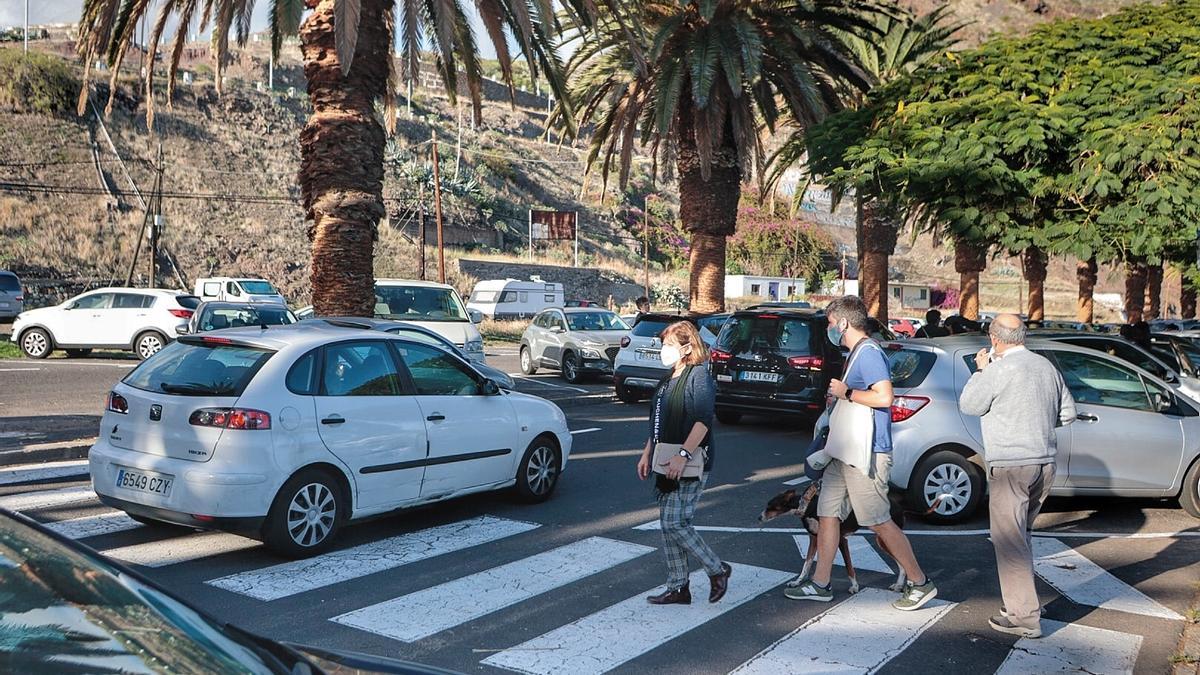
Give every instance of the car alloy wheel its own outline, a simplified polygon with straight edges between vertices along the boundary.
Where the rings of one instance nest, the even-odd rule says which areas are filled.
[[[523,373],[527,375],[531,375],[536,374],[537,369],[532,360],[532,355],[529,347],[522,347],[520,351],[520,366]]]
[[[50,352],[50,344],[48,336],[42,331],[37,329],[28,331],[22,338],[21,343],[22,349],[27,356],[38,359],[43,358]]]
[[[562,371],[564,379],[568,382],[574,384],[580,380],[578,357],[574,354],[569,353],[564,357],[562,365]]]
[[[935,466],[924,478],[923,493],[927,508],[932,508],[935,513],[944,516],[955,516],[962,512],[971,500],[972,488],[970,477],[966,470],[956,464],[946,463]]]
[[[144,360],[155,354],[163,348],[163,340],[156,333],[147,333],[139,338],[137,344],[137,353],[140,358]]]
[[[337,516],[336,499],[328,487],[320,483],[309,483],[300,488],[293,496],[287,510],[287,530],[290,537],[296,545],[307,548],[320,544],[328,537],[334,526]]]
[[[554,483],[557,472],[556,461],[553,450],[543,444],[533,450],[525,469],[526,482],[534,495],[540,496],[546,493]]]

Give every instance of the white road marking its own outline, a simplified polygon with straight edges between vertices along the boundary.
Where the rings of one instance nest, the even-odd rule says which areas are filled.
[[[756,527],[734,527],[694,525],[696,531],[743,533],[796,534],[807,534],[807,530],[802,528]],[[657,531],[662,528],[658,519],[636,526],[631,529],[643,531]],[[705,493],[711,493],[714,489],[708,489]]]
[[[22,493],[0,497],[0,507],[16,511],[26,511],[84,501],[97,498],[91,485],[90,485]]]
[[[847,537],[853,565],[857,569],[865,569],[890,574],[895,571],[882,558],[874,548],[864,537],[857,535]],[[809,541],[809,535],[795,535],[794,540],[802,558],[806,555]],[[846,566],[839,552],[835,558],[835,565]]]
[[[590,433],[599,431],[603,431],[601,428],[587,428],[585,429],[575,430],[570,432],[571,435],[578,435]]]
[[[598,537],[592,537],[510,563],[335,617],[332,621],[402,641],[413,642],[476,619],[633,559],[655,550],[650,547]]]
[[[104,550],[100,551],[105,555],[130,563],[150,567],[162,567],[260,546],[259,541],[224,532],[212,531],[194,532],[190,531],[182,536]]]
[[[997,670],[995,675],[1025,675],[1029,673],[1089,673],[1095,675],[1112,675],[1133,673],[1142,641],[1142,636],[1075,624],[1069,624],[1042,619],[1043,638],[1037,639],[1020,638]]]
[[[535,675],[552,675],[568,670],[574,675],[602,674],[718,617],[791,578],[788,572],[733,563],[733,572],[727,595],[719,603],[709,604],[704,596],[708,586],[705,570],[694,572],[690,577],[692,592],[701,596],[692,605],[653,606],[646,602],[647,595],[661,591],[662,587],[646,591],[485,659],[483,664]]]
[[[47,523],[42,524],[49,529],[72,539],[81,539],[91,537],[143,527],[141,523],[134,520],[125,513],[120,511],[115,511],[95,515]]]
[[[1179,621],[1182,616],[1158,603],[1116,577],[1089,559],[1057,539],[1049,538],[1038,538],[1033,541],[1034,567],[1036,573],[1062,594],[1077,604]]]
[[[1163,539],[1200,537],[1200,531],[1192,530],[1169,532],[1131,533],[1091,532],[1061,532],[1050,530],[1032,532],[1034,538],[1079,538],[1102,539]],[[732,533],[797,534],[808,532],[802,528],[744,527],[695,525],[695,530],[700,531]],[[990,536],[990,530],[984,529],[959,530],[941,529],[919,529],[911,530],[905,529],[905,535],[910,536],[951,537],[956,536]],[[634,530],[659,530],[658,521],[652,521],[633,527]],[[705,494],[713,492],[715,488],[708,488]],[[862,534],[874,536],[870,531]]]
[[[73,476],[86,476],[88,472],[88,459],[38,464],[28,464],[4,467],[0,472],[0,485],[34,481],[40,481]]]
[[[270,601],[361,577],[511,536],[537,528],[540,524],[484,516],[418,531],[323,554],[312,558],[283,563],[207,581],[210,585],[265,601]]]
[[[547,382],[542,379],[532,377],[517,373],[507,373],[512,377],[553,388],[564,389],[586,394],[595,392],[586,389],[570,386]]]
[[[804,484],[811,482],[811,480],[806,476],[803,476],[796,478],[783,482],[784,485],[794,486]]]
[[[811,619],[731,672],[731,675],[776,675],[810,673],[874,673],[914,642],[922,633],[948,613],[957,604],[934,599],[920,610],[908,612],[897,611],[890,605],[897,595],[881,589],[868,588]]]
[[[0,372],[21,372],[40,371],[40,368],[32,367],[27,368],[4,368],[0,369]]]
[[[607,458],[632,457],[641,455],[643,451],[639,449],[635,450],[613,451],[604,451],[588,453],[578,453],[572,452],[570,455],[570,461],[575,462],[573,461]]]

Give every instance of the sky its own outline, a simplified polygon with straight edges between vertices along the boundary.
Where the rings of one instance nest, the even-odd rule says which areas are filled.
[[[82,0],[28,0],[30,25],[42,23],[75,23],[79,17]],[[26,0],[0,0],[0,27],[9,26],[21,26],[23,22]],[[494,58],[494,51],[485,36],[482,25],[474,10],[474,2],[465,2],[482,56],[486,58]],[[271,4],[270,0],[256,0],[253,14],[252,31],[264,30],[269,26],[268,15]]]

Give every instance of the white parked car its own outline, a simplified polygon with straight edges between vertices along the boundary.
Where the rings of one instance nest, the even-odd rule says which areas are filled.
[[[375,318],[405,321],[431,330],[451,341],[474,362],[485,363],[482,336],[456,290],[449,285],[417,280],[377,279],[375,283],[376,303],[374,313]]]
[[[289,556],[310,556],[330,546],[345,523],[377,514],[479,492],[513,487],[526,501],[543,501],[552,494],[571,451],[571,438],[563,412],[553,403],[537,397],[501,389],[457,356],[439,348],[394,335],[309,321],[281,327],[228,329],[219,333],[185,336],[129,373],[110,393],[96,442],[89,452],[90,477],[101,501],[140,519],[227,530],[262,539],[271,549]]]
[[[253,278],[214,277],[198,279],[195,284],[195,294],[205,301],[216,301],[262,303],[286,305],[286,300],[280,292],[269,282],[263,279]]]
[[[143,360],[156,353],[177,336],[176,328],[190,319],[199,303],[198,297],[171,290],[134,288],[101,288],[84,293],[56,306],[24,311],[14,322],[11,338],[29,358],[44,359],[57,349],[64,349],[70,356],[84,356],[95,348],[129,350]]]

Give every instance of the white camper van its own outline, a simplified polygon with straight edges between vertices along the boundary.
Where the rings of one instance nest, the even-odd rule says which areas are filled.
[[[508,280],[487,280],[478,282],[474,288],[467,306],[494,320],[515,320],[532,318],[537,313],[547,308],[564,306],[565,299],[563,284],[537,281]]]
[[[286,306],[286,300],[271,283],[262,279],[248,278],[214,277],[197,279],[194,293],[204,301],[220,301],[282,304]]]
[[[479,363],[486,363],[482,337],[459,295],[452,286],[426,281],[391,279],[377,279],[375,283],[375,318],[397,320],[417,325],[438,333],[464,351],[470,360]]]

